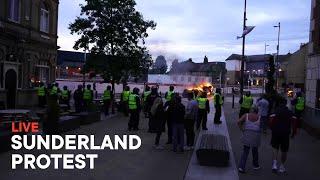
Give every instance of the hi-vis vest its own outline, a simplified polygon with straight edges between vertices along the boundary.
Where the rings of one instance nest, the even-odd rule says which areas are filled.
[[[137,95],[133,94],[131,94],[130,93],[128,102],[129,108],[130,110],[134,110],[137,109],[137,104],[136,99]]]
[[[171,100],[174,93],[174,91],[168,91],[167,94],[166,100],[169,101]]]
[[[38,86],[38,91],[37,92],[38,96],[45,96],[45,87],[43,86],[39,87]]]
[[[68,90],[63,90],[62,89],[61,94],[62,99],[68,99],[68,94],[69,96]]]
[[[222,96],[220,94],[216,93],[214,96],[214,105],[217,105],[217,101],[219,105],[222,105],[224,103],[223,100]],[[216,98],[220,97],[219,98],[219,99]]]
[[[53,86],[50,92],[50,95],[57,95],[58,91],[58,88],[55,86]]]
[[[198,105],[199,109],[206,109],[206,106],[207,98],[198,98]]]
[[[130,95],[130,91],[123,91],[123,99],[121,100],[125,101],[128,101]]]
[[[103,94],[103,100],[110,100],[111,98],[111,94],[110,90],[105,90]]]
[[[85,100],[91,100],[92,98],[91,90],[87,89],[84,89],[83,98]]]
[[[253,98],[251,96],[247,97],[248,96],[243,96],[243,100],[241,106],[243,108],[247,109],[251,109]]]
[[[301,111],[304,110],[305,99],[302,97],[298,97],[297,99],[297,103],[295,107],[296,109]]]
[[[147,98],[151,93],[151,91],[147,91],[145,92],[144,93],[144,98],[143,96],[144,103],[147,99]]]

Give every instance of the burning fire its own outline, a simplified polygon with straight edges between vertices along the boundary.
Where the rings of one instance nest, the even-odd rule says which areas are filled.
[[[210,96],[212,94],[213,90],[213,85],[211,83],[205,82],[203,83],[201,83],[192,87],[187,88],[188,91],[194,91],[203,92],[207,92],[207,95]]]

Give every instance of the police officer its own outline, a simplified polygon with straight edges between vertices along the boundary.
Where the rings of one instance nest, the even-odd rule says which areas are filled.
[[[70,107],[70,91],[69,91],[67,86],[64,86],[62,91],[61,92],[61,100],[60,104],[64,104],[67,105],[69,111]]]
[[[252,92],[248,91],[245,96],[241,97],[239,101],[240,105],[241,105],[240,109],[239,118],[243,116],[242,115],[246,114],[247,112],[248,114],[253,104],[253,96],[252,98],[251,93]]]
[[[220,119],[221,117],[221,109],[224,102],[224,98],[221,94],[221,90],[222,89],[218,88],[217,87],[216,92],[214,96],[214,104],[216,112],[215,113],[214,120],[214,124],[220,124],[222,123]]]
[[[166,101],[171,101],[172,98],[174,93],[175,93],[174,90],[174,86],[170,86],[169,89],[169,90],[170,91],[166,92],[165,97]]]
[[[43,107],[42,108],[45,106],[46,102],[46,89],[43,82],[40,82],[38,89],[37,87],[37,92],[39,103],[39,107]]]
[[[105,115],[108,116],[109,114],[109,109],[111,102],[113,98],[113,96],[111,91],[111,87],[110,85],[108,86],[107,87],[103,94],[103,100]]]
[[[148,85],[145,87],[145,90],[142,96],[143,103],[143,107],[144,113],[146,118],[148,118],[149,113],[148,112],[148,108],[149,110],[147,100],[151,93],[150,88]]]
[[[125,116],[128,116],[128,102],[130,94],[130,87],[128,86],[127,85],[121,95],[121,99],[122,109],[124,113]]]
[[[92,102],[93,98],[93,91],[91,90],[91,86],[92,85],[88,84],[86,90],[85,88],[83,94],[84,106],[84,110],[87,111],[88,111],[88,109]]]
[[[82,85],[78,85],[77,91],[76,89],[73,95],[75,107],[75,111],[78,113],[82,111],[83,101],[83,94]]]
[[[197,99],[198,103],[198,115],[197,128],[199,131],[200,125],[201,123],[202,125],[202,130],[208,130],[207,127],[207,114],[211,113],[210,112],[210,109],[209,102],[207,98],[207,94],[206,92],[202,92],[200,97]]]
[[[57,101],[60,93],[59,85],[60,84],[57,83],[53,84],[50,91],[49,90],[49,95],[52,99]]]
[[[134,130],[139,130],[139,116],[141,108],[140,103],[139,93],[139,89],[138,88],[134,88],[132,93],[129,95],[128,104],[130,115],[130,117],[128,125],[128,129],[129,131]]]
[[[304,97],[303,97],[301,92],[297,92],[296,97],[293,101],[292,99],[292,105],[294,105],[294,114],[297,119],[299,129],[301,126],[301,117],[303,112],[305,108],[305,101]]]

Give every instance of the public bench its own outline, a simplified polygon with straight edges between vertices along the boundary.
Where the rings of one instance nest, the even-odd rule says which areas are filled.
[[[200,145],[196,152],[197,157],[198,161],[201,166],[208,166],[225,167],[229,165],[229,157],[230,153],[229,150],[227,137],[223,136],[224,135],[207,134],[203,134],[200,138]]]

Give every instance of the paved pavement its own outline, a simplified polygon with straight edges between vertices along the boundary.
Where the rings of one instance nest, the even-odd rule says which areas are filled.
[[[196,151],[194,151],[185,177],[185,180],[196,180],[200,179],[205,180],[213,179],[226,180],[237,180],[239,179],[237,169],[235,162],[234,156],[232,152],[232,148],[226,123],[224,113],[221,114],[223,114],[221,118],[222,124],[218,125],[214,125],[213,121],[215,112],[214,107],[212,102],[210,102],[210,108],[211,108],[210,112],[208,116],[208,121],[207,123],[208,131],[200,131],[197,142],[196,146],[196,150],[198,146],[199,148],[200,142],[200,138],[202,134],[217,134],[226,136],[228,140],[228,146],[231,153],[230,152],[229,166],[227,167],[222,167],[218,168],[216,167],[212,167],[200,166],[198,163],[196,155]]]
[[[262,144],[259,150],[259,155],[260,165],[262,168],[261,170],[257,171],[252,170],[252,156],[250,153],[247,163],[247,174],[239,174],[240,180],[254,180],[258,179],[265,180],[275,179],[288,180],[302,179],[307,180],[314,180],[319,179],[320,175],[320,170],[319,166],[320,158],[319,151],[320,153],[320,140],[312,137],[303,130],[301,130],[297,136],[290,143],[290,148],[288,156],[288,160],[286,166],[287,171],[288,171],[287,175],[279,175],[271,173],[272,155],[272,149],[270,145],[270,131],[268,131],[268,134],[262,136]],[[226,103],[224,109],[225,107],[225,114],[228,127],[233,150],[236,161],[238,163],[242,152],[242,145],[240,141],[241,133],[236,123],[238,116],[239,109],[238,109],[237,105],[235,109],[231,109],[231,103]]]
[[[41,180],[45,178],[47,180],[68,180],[72,179],[83,180],[115,179],[120,180],[134,179],[141,180],[161,180],[165,179],[170,180],[176,180],[183,179],[192,153],[191,151],[180,154],[173,153],[170,146],[165,146],[165,150],[154,150],[153,147],[154,139],[155,135],[147,133],[147,120],[142,117],[141,126],[142,129],[135,134],[141,136],[142,144],[139,150],[133,151],[124,151],[126,150],[112,151],[108,150],[91,152],[94,153],[98,153],[99,158],[96,161],[94,170],[54,170],[50,168],[46,170],[31,170],[27,171],[23,170],[10,170],[11,164],[11,155],[14,151],[0,154],[0,168],[1,180],[16,179],[24,179]],[[98,122],[90,125],[84,126],[67,134],[95,134],[96,140],[97,142],[101,142],[104,135],[124,135],[129,134],[127,127],[128,118],[121,115],[116,117]],[[161,143],[164,144],[168,140],[165,133],[161,138]],[[61,150],[53,153],[72,153],[72,151]],[[73,153],[90,153],[90,151],[84,152],[80,150]],[[41,152],[31,152],[39,155]],[[26,151],[23,153],[31,153]]]

